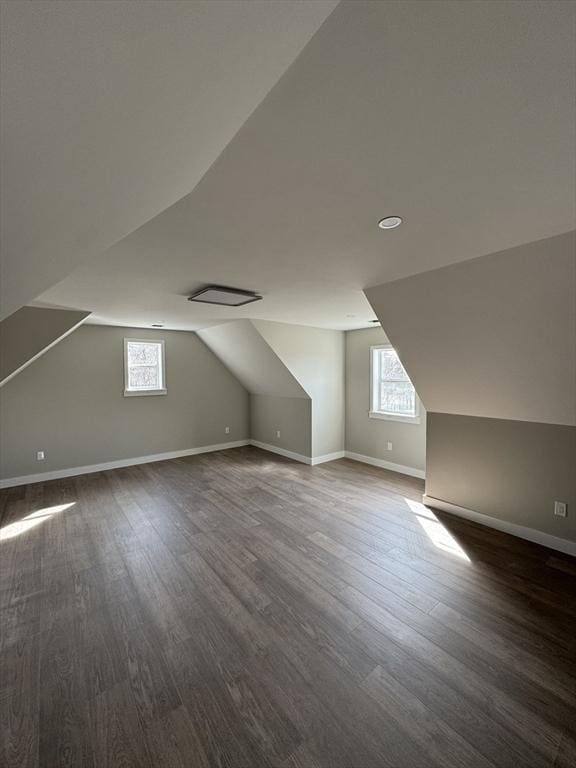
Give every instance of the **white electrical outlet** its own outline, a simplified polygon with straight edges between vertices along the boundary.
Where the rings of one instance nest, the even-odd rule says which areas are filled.
[[[554,516],[564,517],[563,518],[567,517],[567,503],[559,501],[554,501]]]
[[[226,426],[228,427],[225,427],[225,434],[229,434],[230,432],[230,427]]]
[[[42,461],[45,460],[45,452],[43,451],[37,451],[37,459],[38,461]]]
[[[276,437],[278,440],[281,436],[281,432],[282,431],[278,430],[276,432]]]
[[[391,451],[393,450],[393,446],[392,442],[388,441],[386,445],[386,449],[389,451]]]

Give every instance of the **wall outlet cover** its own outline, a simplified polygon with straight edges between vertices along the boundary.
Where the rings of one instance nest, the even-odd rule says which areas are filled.
[[[38,461],[42,461],[45,460],[45,452],[43,451],[37,451],[37,459]]]
[[[563,518],[567,517],[567,503],[559,501],[554,501],[554,516],[564,517]]]

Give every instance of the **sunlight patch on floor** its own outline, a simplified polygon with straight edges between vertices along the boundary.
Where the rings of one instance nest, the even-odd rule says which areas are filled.
[[[404,498],[404,500],[414,514],[419,523],[433,544],[439,549],[470,563],[470,559],[464,550],[454,537],[442,523],[438,519],[432,510],[420,503],[410,499]]]
[[[71,503],[62,504],[44,508],[30,514],[18,521],[10,524],[0,529],[0,541],[11,539],[24,533],[34,528],[49,518],[74,506],[77,502],[69,502]]]

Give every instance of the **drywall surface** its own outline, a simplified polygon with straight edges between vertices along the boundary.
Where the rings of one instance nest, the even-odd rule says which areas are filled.
[[[83,326],[25,369],[0,390],[0,420],[2,425],[0,449],[0,477],[7,478],[246,439],[249,435],[249,402],[246,390],[194,333],[93,326]],[[124,337],[165,339],[167,395],[162,396],[123,397],[123,341]],[[35,455],[38,450],[46,451],[46,461],[37,462]],[[228,425],[231,433],[224,433]]]
[[[272,396],[308,398],[307,393],[250,320],[238,320],[203,329],[197,333],[200,337],[250,393]]]
[[[469,0],[354,0],[340,4],[189,195],[142,226],[147,198],[178,197],[179,182],[194,164],[210,165],[211,151],[199,129],[216,145],[229,124],[229,110],[245,98],[247,89],[271,74],[270,62],[283,50],[264,19],[277,13],[295,22],[323,10],[318,0],[209,0],[189,2],[131,2],[117,31],[116,15],[124,3],[53,3],[41,1],[39,6],[57,7],[67,31],[73,30],[73,61],[67,44],[48,49],[57,69],[47,72],[51,86],[46,87],[45,66],[34,72],[41,85],[36,113],[25,100],[18,105],[26,116],[15,139],[35,136],[24,159],[51,205],[61,204],[61,192],[75,191],[74,207],[67,208],[57,235],[73,239],[87,221],[109,236],[105,213],[111,206],[130,235],[80,267],[42,297],[45,302],[69,307],[81,300],[103,323],[148,326],[161,316],[167,327],[195,330],[217,319],[251,317],[331,329],[361,328],[371,315],[360,289],[568,231],[574,227],[576,147],[574,98],[576,77],[574,38],[576,3],[559,0]],[[262,291],[266,299],[241,310],[187,304],[178,293],[210,282]],[[30,207],[30,184],[23,184],[21,164],[11,164],[15,199],[10,223],[24,239],[34,237],[44,265],[47,241],[18,209],[19,200]],[[15,10],[37,20],[37,37],[21,45],[22,57],[41,63],[52,39],[34,9]],[[227,22],[230,38],[209,37],[202,22],[189,27],[179,20],[205,6],[204,19],[218,13]],[[100,15],[113,33],[115,56],[74,19],[87,13]],[[138,33],[140,15],[176,16],[181,47],[175,46],[162,19],[152,24],[153,34]],[[390,208],[407,217],[399,231],[383,233],[376,223]],[[45,164],[62,172],[62,157],[73,174],[74,187],[64,187],[64,174],[45,176]],[[68,86],[70,77],[83,83],[80,114]],[[91,137],[82,154],[69,148],[80,148],[79,117]],[[29,71],[16,68],[10,80],[26,84]],[[104,61],[104,82],[91,80],[102,72],[94,63]],[[134,78],[124,82],[124,62],[129,63]],[[59,120],[45,125],[47,110]],[[13,116],[12,100],[2,110]],[[30,0],[3,5],[29,6]],[[140,209],[140,222],[128,217]],[[14,144],[6,142],[10,162]],[[249,50],[245,59],[233,54]],[[5,36],[12,43],[11,25]]]
[[[0,322],[0,385],[13,376],[72,331],[89,316],[90,312],[29,307],[23,307]]]
[[[344,450],[344,332],[267,321],[253,320],[255,327],[312,399],[312,457],[318,457]]]
[[[311,433],[311,453],[304,453],[315,457],[342,451],[344,447],[344,336],[342,332],[260,320],[238,320],[201,330],[197,333],[251,394],[281,399],[301,398],[313,400],[311,408],[301,407],[300,413],[308,412],[312,424],[306,431]]]
[[[311,414],[312,402],[308,399],[298,398],[275,397],[259,395],[250,395],[250,435],[251,439],[311,458],[312,454]],[[280,431],[280,437],[276,436]]]
[[[398,422],[371,418],[368,414],[370,407],[370,346],[389,343],[385,334],[381,328],[362,329],[345,333],[346,349],[346,401],[345,450],[366,456],[392,462],[424,471],[426,460],[426,412],[421,404],[420,408],[420,424]],[[392,442],[392,451],[386,448],[388,442]]]
[[[336,4],[335,0],[272,2],[233,0],[181,2],[135,2],[128,0],[109,2],[28,2],[0,3],[2,98],[1,122],[2,146],[1,312],[11,313],[66,276],[83,261],[96,256],[191,191],[308,42]],[[119,278],[116,270],[108,283],[107,295]]]
[[[567,540],[576,540],[576,428],[568,426],[474,417],[428,412],[428,423],[426,493],[430,496],[496,518],[538,530]],[[554,500],[568,503],[568,516],[564,518],[553,516]]]
[[[576,236],[575,231],[368,289],[365,293],[393,344],[428,411],[576,426]]]

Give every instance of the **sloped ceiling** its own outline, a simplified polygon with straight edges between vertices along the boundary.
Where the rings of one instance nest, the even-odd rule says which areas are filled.
[[[28,0],[24,2],[1,2],[2,237],[1,316],[6,316],[60,280],[89,257],[97,255],[190,192],[258,104],[300,52],[336,4],[336,0],[270,2],[266,0],[159,0],[102,2],[98,0]],[[74,298],[66,306],[78,305]]]
[[[397,351],[427,410],[443,413],[569,425],[576,425],[576,231],[562,235],[368,289],[366,294],[387,335]]]
[[[239,320],[204,329],[198,333],[200,337],[250,393],[254,394],[283,397],[309,398],[308,394],[288,368],[250,320]]]
[[[311,416],[311,442],[312,456],[316,457],[342,451],[344,446],[344,334],[338,331],[293,325],[254,319],[253,324],[258,331],[310,396],[312,401]]]
[[[81,325],[90,313],[71,310],[61,310],[24,307],[0,322],[0,387]]]
[[[249,317],[337,329],[361,327],[373,316],[362,289],[565,232],[574,228],[576,141],[574,105],[576,86],[575,2],[460,2],[441,1],[361,2],[341,3],[190,194],[42,296],[43,302],[92,309],[98,322],[141,325],[162,322],[168,327],[194,330],[222,320]],[[196,305],[186,302],[186,294],[207,281],[262,291],[264,300],[239,310]],[[406,221],[398,230],[382,232],[376,222],[386,214],[401,214]],[[129,188],[137,198],[146,190]]]
[[[343,375],[343,334],[329,330],[258,320],[253,320],[253,325],[309,395],[314,398],[320,396],[328,397],[326,390],[326,380],[336,380]]]

